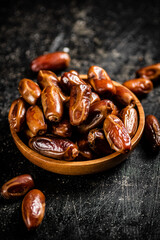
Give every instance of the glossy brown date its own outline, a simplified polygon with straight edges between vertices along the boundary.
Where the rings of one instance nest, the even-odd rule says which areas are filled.
[[[32,175],[26,174],[18,176],[14,178],[13,178],[4,184],[1,189],[1,194],[4,198],[8,199],[15,198],[25,195],[28,191],[34,187],[34,182],[31,176]]]
[[[30,131],[35,135],[39,134],[40,135],[44,135],[42,134],[46,133],[47,129],[47,124],[45,122],[42,110],[36,105],[32,106],[30,106],[27,111],[26,114],[26,122]]]
[[[103,126],[103,130],[105,134],[105,136],[112,149],[118,152],[122,153],[126,153],[131,150],[131,139],[121,120],[116,116],[114,115],[108,115],[105,120]]]
[[[79,154],[77,158],[75,159],[78,161],[86,160],[90,160],[93,159],[94,155],[93,157],[93,153],[90,148],[89,145],[88,141],[87,136],[84,136],[84,137],[77,141],[78,148],[79,150]]]
[[[123,109],[122,109],[120,113],[120,117],[122,121],[123,122],[125,127],[131,138],[134,136],[137,130],[138,124],[138,115],[136,109],[130,106],[128,106]]]
[[[72,133],[72,127],[70,123],[67,119],[63,119],[62,121],[53,125],[52,126],[52,133],[57,136],[66,138],[71,137]]]
[[[22,206],[21,211],[22,209],[22,214],[23,220],[28,230],[32,230],[37,228],[41,223],[44,217],[45,211],[45,197],[43,193],[39,190],[38,189],[34,189],[27,193],[22,202]]]
[[[46,156],[57,159],[62,159],[68,161],[74,160],[78,155],[79,152],[78,149],[77,145],[70,141],[71,140],[66,139],[54,138],[50,136],[51,137],[47,137],[37,136],[38,137],[34,137],[29,140],[29,147],[41,154],[45,156]]]
[[[90,106],[90,102],[91,88],[89,85],[74,85],[76,86],[72,86],[70,96],[69,114],[70,118],[70,123],[75,126],[82,124],[86,119],[88,115]]]
[[[91,92],[90,100],[90,104],[92,104],[101,100],[99,96],[99,95],[94,92]]]
[[[59,92],[56,86],[52,85],[54,86],[49,86],[43,89],[41,96],[41,100],[44,114],[45,116],[49,121],[58,122],[61,120],[63,113],[63,107],[62,100],[59,94]]]
[[[16,132],[20,132],[22,130],[25,120],[26,110],[26,106],[24,101],[21,97],[17,99],[13,101],[13,102],[10,108],[8,116],[8,120],[11,128],[15,130]]]
[[[104,135],[103,130],[99,129],[95,128],[97,129],[94,129],[90,130],[89,134],[88,135],[88,142],[90,147],[97,155],[102,157],[103,156],[110,154],[113,150],[111,149],[109,144],[106,139]]]
[[[151,81],[155,82],[160,79],[160,63],[159,63],[145,67],[142,68],[136,71],[136,75],[137,77],[150,79]]]
[[[160,151],[160,125],[157,118],[153,115],[148,115],[147,117],[146,115],[145,121],[145,125],[144,132],[145,138],[147,142],[147,143],[154,152],[156,152]]]
[[[147,94],[153,89],[153,85],[151,81],[148,79],[140,78],[136,78],[138,79],[132,79],[127,81],[122,84],[129,89],[131,91],[138,96],[143,96],[141,95]]]
[[[116,89],[109,76],[106,71],[102,68],[97,66],[91,66],[88,71],[88,78],[89,82],[97,93],[100,94],[109,93],[111,95],[116,93]]]
[[[29,79],[23,78],[25,79],[22,79],[19,83],[19,91],[24,100],[31,105],[35,105],[38,99],[40,98],[41,92],[40,88],[37,83],[36,83]]]
[[[123,87],[124,86],[116,86],[116,95],[114,95],[114,97],[117,103],[125,106],[130,105],[135,106],[135,100],[133,96],[128,89]]]
[[[32,71],[37,72],[41,70],[52,70],[54,71],[61,70],[69,66],[70,61],[70,57],[68,53],[64,52],[52,52],[54,53],[50,53],[43,55],[42,55],[36,58],[32,61],[30,66]]]
[[[29,139],[35,136],[37,134],[33,134],[29,128],[26,128],[24,131],[25,136]]]

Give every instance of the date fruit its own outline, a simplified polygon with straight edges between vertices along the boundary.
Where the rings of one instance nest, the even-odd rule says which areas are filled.
[[[101,100],[99,96],[99,95],[94,92],[91,92],[90,100],[90,104],[92,104]]]
[[[84,137],[78,140],[77,143],[79,151],[79,154],[77,158],[75,159],[78,161],[89,160],[93,159],[93,154],[89,146],[89,144],[87,136],[84,136]]]
[[[136,71],[136,75],[137,77],[150,79],[151,81],[155,82],[160,79],[160,63],[159,63],[145,67],[142,68]]]
[[[22,202],[22,214],[23,220],[28,230],[32,230],[37,228],[41,223],[44,217],[45,211],[45,197],[43,193],[39,190],[38,189],[34,189],[27,193]]]
[[[45,116],[49,121],[58,122],[61,120],[63,113],[63,107],[62,100],[60,96],[59,91],[56,86],[52,85],[54,86],[49,86],[43,89],[41,96],[41,100],[44,114]]]
[[[42,110],[36,105],[32,106],[30,106],[27,111],[26,114],[26,122],[30,131],[35,135],[39,134],[40,135],[44,135],[42,134],[46,133],[47,129],[47,124],[45,122]]]
[[[15,130],[16,132],[20,132],[22,130],[25,120],[26,110],[26,106],[24,101],[21,97],[13,101],[9,111],[8,118],[9,123],[11,128]]]
[[[117,116],[113,115],[108,115],[105,120],[103,126],[103,130],[105,134],[105,136],[112,149],[118,152],[122,153],[126,153],[131,150],[131,139],[127,131],[122,122]]]
[[[66,138],[71,137],[72,133],[72,127],[70,123],[67,119],[63,119],[61,122],[57,123],[56,122],[53,126],[52,124],[52,131],[53,135],[56,135],[57,136]]]
[[[19,83],[19,91],[24,100],[31,105],[35,105],[38,99],[40,98],[41,92],[40,88],[37,83],[36,83],[29,79],[23,78],[25,79],[22,79]]]
[[[88,71],[88,78],[89,82],[97,93],[100,94],[109,93],[111,95],[116,93],[116,89],[114,85],[106,71],[102,68],[97,66],[91,66]]]
[[[1,195],[6,199],[16,198],[24,195],[31,189],[34,187],[34,182],[31,176],[32,175],[26,174],[18,176],[14,178],[13,178],[4,184],[1,189]]]
[[[144,132],[145,138],[148,144],[151,148],[153,151],[154,152],[158,152],[160,149],[160,125],[157,118],[153,115],[147,115],[145,119],[145,125]]]
[[[116,95],[114,95],[114,97],[117,103],[125,106],[130,105],[135,106],[135,101],[133,96],[130,91],[126,88],[125,88],[122,86],[116,86]]]
[[[70,123],[75,126],[82,124],[86,119],[88,115],[90,106],[90,102],[91,88],[89,85],[74,85],[76,86],[72,86],[70,96],[69,114],[70,118]]]
[[[48,137],[37,136],[35,137],[34,137],[29,140],[29,147],[41,154],[45,156],[46,156],[57,159],[62,159],[68,161],[74,160],[78,155],[79,152],[78,149],[77,145],[67,139],[62,139],[58,138]]]
[[[50,53],[43,55],[42,55],[36,58],[32,61],[30,66],[32,71],[37,72],[41,70],[52,70],[54,71],[61,70],[69,66],[70,61],[70,57],[68,53],[64,52],[52,52],[54,53]]]
[[[153,88],[153,83],[148,79],[142,78],[138,78],[136,79],[132,79],[127,81],[122,84],[129,89],[131,91],[138,96],[143,96],[144,94],[148,94]]]

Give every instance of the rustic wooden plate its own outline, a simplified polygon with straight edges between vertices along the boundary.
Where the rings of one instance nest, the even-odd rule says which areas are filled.
[[[90,174],[99,172],[107,170],[112,168],[124,161],[133,150],[136,146],[141,138],[143,132],[145,120],[145,117],[143,108],[140,102],[136,96],[131,92],[135,100],[138,113],[139,117],[139,123],[137,131],[135,135],[132,139],[132,149],[129,153],[125,154],[123,154],[115,152],[105,157],[87,161],[74,161],[70,162],[58,160],[52,158],[46,157],[36,152],[35,152],[26,145],[24,143],[13,129],[10,128],[11,133],[16,145],[22,154],[30,161],[36,165],[46,170],[56,173],[67,175],[79,175]],[[85,80],[87,77],[87,75],[80,75],[81,78]],[[120,85],[122,84],[112,81],[116,85]]]

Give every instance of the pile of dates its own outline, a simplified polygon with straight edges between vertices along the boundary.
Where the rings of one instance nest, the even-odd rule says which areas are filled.
[[[43,155],[56,159],[60,159],[69,161],[74,160],[87,160],[105,156],[115,151],[122,153],[126,153],[131,150],[131,138],[135,135],[138,124],[138,115],[135,106],[135,100],[130,91],[121,85],[113,83],[105,70],[97,66],[91,66],[88,71],[88,78],[83,80],[76,71],[72,70],[64,73],[58,78],[55,73],[48,70],[39,70],[37,78],[37,83],[29,79],[22,79],[19,83],[19,90],[21,97],[12,102],[8,117],[10,125],[16,132],[22,132],[29,139],[28,144],[31,149]]]

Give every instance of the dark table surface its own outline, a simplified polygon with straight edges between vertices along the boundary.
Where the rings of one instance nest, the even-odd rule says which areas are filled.
[[[0,184],[2,185],[8,180],[20,174],[29,173],[34,177],[36,188],[42,190],[46,197],[46,213],[42,224],[36,231],[28,232],[25,227],[21,215],[21,205],[22,199],[11,201],[0,199],[0,239],[59,239],[63,240],[76,239],[160,239],[160,154],[154,156],[148,152],[144,143],[140,142],[133,153],[121,164],[112,170],[94,175],[80,176],[64,176],[45,171],[29,162],[17,149],[11,137],[7,117],[11,103],[18,95],[18,82],[24,77],[33,79],[37,78],[29,69],[30,60],[44,53],[68,49],[72,60],[69,69],[74,69],[85,75],[90,65],[98,65],[106,69],[112,79],[121,82],[135,77],[135,71],[141,67],[160,62],[160,29],[159,0],[155,1],[134,2],[124,1],[97,1],[1,1],[0,14],[1,29],[0,34],[0,45],[1,49],[0,60],[0,134]],[[154,114],[160,121],[160,86],[157,85],[149,95],[141,100],[146,114]]]

